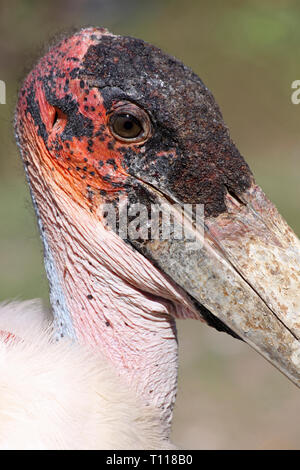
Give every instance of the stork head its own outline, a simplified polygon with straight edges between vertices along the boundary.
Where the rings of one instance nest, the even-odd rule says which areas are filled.
[[[48,232],[48,242],[44,240],[49,279],[57,267],[48,247],[52,225],[58,226],[56,251],[60,251],[60,235],[66,228],[60,220],[59,208],[65,207],[65,216],[72,228],[69,243],[74,239],[80,212],[83,234],[88,224],[98,230],[99,223],[107,233],[113,228],[105,223],[105,215],[101,208],[104,203],[131,207],[138,203],[149,208],[152,203],[162,207],[176,205],[173,216],[195,236],[199,243],[192,246],[186,239],[177,239],[174,235],[164,239],[147,237],[141,226],[138,238],[128,234],[122,242],[123,252],[137,259],[140,265],[152,266],[152,273],[170,281],[173,291],[179,293],[187,311],[200,318],[245,340],[296,383],[300,384],[300,242],[255,182],[250,169],[232,141],[219,109],[211,93],[197,75],[179,61],[143,41],[129,37],[115,36],[102,29],[88,28],[64,39],[44,56],[26,79],[19,96],[16,115],[16,132],[38,214],[43,213],[43,206],[48,205],[48,212],[42,216],[41,230]],[[189,216],[182,216],[184,204],[203,207],[204,222],[195,228]],[[89,246],[97,258],[96,242],[90,232]],[[115,261],[117,271],[122,255]],[[67,275],[63,270],[61,284]],[[154,275],[148,281],[150,286]]]

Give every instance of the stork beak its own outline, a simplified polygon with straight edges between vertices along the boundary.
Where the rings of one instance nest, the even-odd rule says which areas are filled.
[[[148,257],[188,293],[235,333],[261,354],[296,384],[300,386],[300,244],[296,236],[258,186],[253,183],[250,189],[237,198],[228,193],[225,200],[227,211],[214,218],[205,218],[203,227],[194,228],[190,222],[189,229],[198,241],[198,245],[185,240],[149,240],[141,245],[138,241],[133,241],[134,245]],[[162,203],[163,196],[151,188]],[[185,219],[185,234],[187,224]]]

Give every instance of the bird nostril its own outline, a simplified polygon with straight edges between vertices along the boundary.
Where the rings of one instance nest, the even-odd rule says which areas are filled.
[[[55,112],[53,120],[52,127],[54,127],[58,119],[58,113],[56,109]]]
[[[67,116],[58,108],[56,107],[54,107],[54,111],[52,124],[52,128],[53,128],[58,124],[60,120],[62,120],[66,119]]]

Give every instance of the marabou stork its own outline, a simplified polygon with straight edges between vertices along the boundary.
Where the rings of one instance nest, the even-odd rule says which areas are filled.
[[[298,239],[256,183],[248,166],[232,141],[213,96],[197,75],[179,61],[141,40],[114,35],[101,28],[87,28],[63,39],[49,50],[27,77],[20,92],[15,117],[15,130],[28,181],[44,247],[45,266],[50,286],[50,297],[54,319],[52,324],[35,303],[15,303],[2,306],[0,317],[1,341],[0,384],[0,443],[2,448],[61,448],[132,449],[171,448],[169,436],[177,385],[177,357],[176,318],[196,318],[247,342],[299,386],[300,380],[300,247]],[[148,207],[172,207],[173,219],[195,236],[195,244],[170,232],[170,237],[146,237],[142,224],[135,229],[139,236],[120,236],[121,213],[114,227],[103,206],[131,208],[139,204]],[[183,205],[204,207],[204,221],[200,228],[192,222],[193,209],[187,216],[182,210]]]

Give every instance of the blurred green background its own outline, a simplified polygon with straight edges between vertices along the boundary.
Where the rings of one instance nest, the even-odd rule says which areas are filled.
[[[139,37],[156,45],[181,59],[197,72],[214,94],[221,107],[225,120],[238,147],[249,163],[258,181],[296,232],[300,235],[300,187],[299,180],[300,158],[300,107],[291,103],[291,82],[300,78],[299,60],[300,28],[300,2],[291,0],[224,1],[168,0],[163,1],[123,0],[78,0],[72,1],[0,0],[0,78],[7,84],[7,104],[0,107],[0,299],[42,297],[47,304],[48,290],[42,262],[42,252],[28,191],[14,141],[12,129],[13,111],[20,81],[46,42],[56,34],[73,27],[91,25],[104,26],[116,33]],[[183,448],[245,449],[250,448],[300,448],[300,395],[298,390],[247,346],[223,334],[215,332],[197,322],[179,322],[180,360],[179,389],[173,429],[173,440]]]

